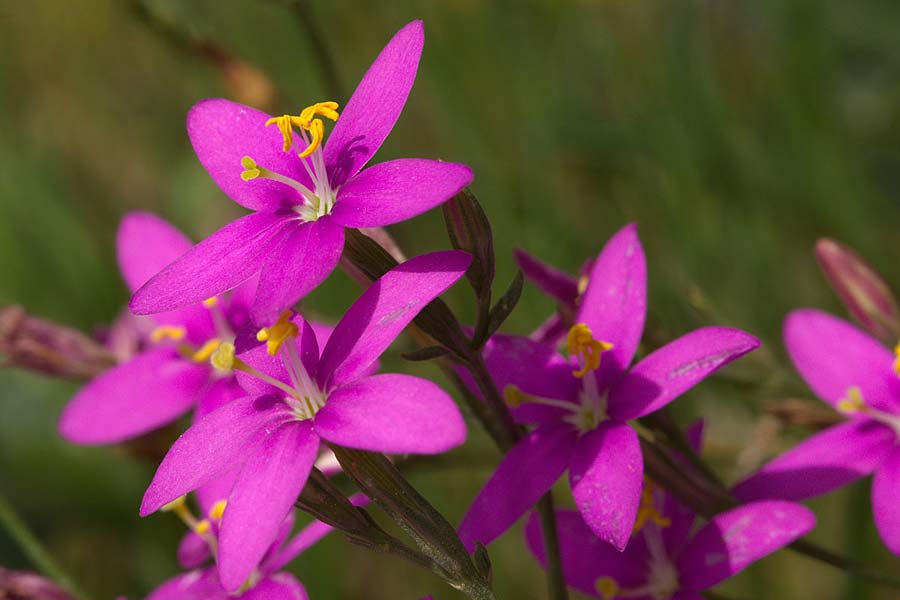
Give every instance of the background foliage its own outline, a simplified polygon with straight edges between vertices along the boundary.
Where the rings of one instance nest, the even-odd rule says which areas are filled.
[[[339,2],[305,2],[338,66],[332,75],[346,95],[392,32],[414,17],[426,20],[426,49],[411,100],[380,157],[423,156],[466,162],[476,170],[474,189],[493,222],[501,286],[514,275],[510,250],[517,245],[572,271],[626,221],[639,220],[649,259],[651,321],[649,345],[710,322],[741,327],[762,337],[766,348],[675,404],[683,423],[701,414],[709,420],[708,454],[730,479],[804,435],[762,416],[765,405],[785,396],[810,396],[788,365],[780,344],[780,321],[789,309],[807,305],[840,311],[811,258],[814,239],[825,234],[853,245],[893,283],[900,284],[896,229],[900,212],[900,4],[886,0],[755,0],[453,1]],[[256,66],[278,89],[272,111],[286,112],[328,97],[332,90],[294,5],[273,0],[152,0],[141,10],[131,1],[0,2],[0,303],[20,303],[35,313],[89,330],[109,322],[127,299],[113,259],[113,236],[119,216],[131,209],[155,210],[199,239],[239,214],[197,163],[182,125],[187,108],[202,97],[235,95],[216,63],[195,49],[201,39]],[[181,526],[169,517],[137,518],[137,505],[156,464],[127,449],[75,448],[54,433],[58,411],[77,386],[7,370],[0,373],[0,488],[60,560],[96,598],[140,597],[176,570],[174,550]],[[314,599],[456,597],[428,574],[349,546],[335,535],[295,564]],[[782,551],[722,588],[744,598],[889,598],[802,557]],[[869,512],[867,483],[813,502],[821,521],[812,538],[842,552],[895,570],[900,564],[879,542]],[[410,477],[455,522],[497,461],[496,451],[475,426],[468,445],[434,466],[413,470]],[[491,548],[499,598],[532,598],[543,593],[542,575],[522,545],[518,527]],[[447,246],[438,212],[393,228],[410,255]],[[358,293],[351,281],[338,274],[308,302],[319,315],[336,319]],[[526,333],[553,307],[529,288],[506,330]],[[18,549],[0,532],[0,565],[28,567]],[[459,285],[449,300],[471,317],[471,294]]]

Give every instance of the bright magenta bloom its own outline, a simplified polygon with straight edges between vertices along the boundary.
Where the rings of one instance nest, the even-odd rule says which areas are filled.
[[[804,309],[789,313],[784,326],[785,346],[797,370],[817,396],[846,415],[849,422],[831,427],[815,435],[773,460],[734,489],[735,495],[744,500],[767,498],[801,500],[824,494],[874,472],[871,494],[874,519],[881,538],[892,552],[900,555],[900,513],[897,509],[897,500],[900,495],[900,361],[900,346],[893,352],[852,324],[818,310]]]
[[[137,314],[150,314],[185,306],[222,293],[260,272],[260,281],[251,311],[255,323],[266,326],[325,279],[335,267],[342,252],[345,227],[377,227],[403,221],[441,204],[471,181],[472,171],[464,165],[423,159],[398,159],[362,169],[383,143],[402,111],[416,74],[424,41],[423,24],[416,20],[399,31],[377,57],[338,118],[337,102],[316,103],[295,116],[272,117],[254,109],[222,99],[202,101],[191,110],[186,125],[198,158],[222,190],[241,206],[256,211],[219,230],[158,274],[134,294],[130,307]],[[337,120],[327,142],[323,144],[324,130],[323,119]],[[295,148],[298,134],[303,144]]]
[[[138,319],[114,330],[127,329],[129,336],[134,336],[138,351],[120,364],[97,377],[80,390],[63,411],[59,425],[61,436],[78,444],[108,444],[131,438],[173,421],[196,405],[216,407],[242,394],[233,377],[215,373],[209,363],[209,357],[221,341],[233,342],[236,330],[245,326],[249,320],[249,309],[255,283],[255,278],[226,295],[209,298],[178,310]],[[187,237],[167,222],[150,213],[135,212],[125,216],[117,232],[117,256],[121,272],[129,288],[134,291],[167,264],[190,249],[193,245]]]
[[[465,441],[465,424],[453,400],[434,383],[412,376],[396,374],[371,375],[372,364],[423,307],[457,281],[469,266],[472,257],[461,251],[446,251],[416,257],[394,268],[370,286],[341,319],[320,354],[317,337],[307,322],[286,312],[274,326],[261,330],[250,343],[244,335],[237,342],[238,349],[249,348],[234,358],[234,347],[222,346],[213,357],[213,363],[222,368],[234,368],[247,396],[231,402],[200,419],[177,440],[164,459],[146,493],[141,508],[142,516],[230,471],[237,470],[236,480],[230,491],[219,534],[219,580],[229,592],[240,588],[263,558],[306,481],[323,439],[342,446],[398,454],[443,452]],[[266,345],[252,345],[263,339]]]
[[[611,238],[595,262],[573,326],[567,337],[569,360],[558,354],[554,348],[523,337],[494,336],[486,347],[486,363],[499,389],[503,391],[518,420],[538,427],[508,452],[468,511],[459,528],[460,537],[471,550],[477,541],[487,544],[505,531],[546,493],[567,469],[574,499],[586,523],[597,536],[623,550],[631,534],[639,506],[643,473],[642,455],[637,433],[627,422],[660,409],[713,372],[758,346],[757,338],[736,329],[713,327],[698,329],[653,352],[629,369],[641,338],[646,310],[646,268],[643,250],[634,225],[628,225]]]

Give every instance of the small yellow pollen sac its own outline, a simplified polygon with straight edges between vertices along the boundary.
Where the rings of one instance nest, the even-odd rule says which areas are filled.
[[[900,342],[894,348],[895,359],[894,364],[894,370],[897,375],[900,376]]]
[[[162,512],[167,512],[178,511],[184,507],[186,500],[186,496],[181,496],[170,502],[163,505],[159,510]]]
[[[613,344],[594,339],[590,328],[585,323],[580,323],[573,326],[567,334],[567,349],[570,356],[578,356],[583,360],[582,368],[573,372],[574,376],[580,378],[599,367],[602,353],[613,348]]]
[[[211,353],[210,361],[214,368],[223,372],[229,372],[234,368],[235,360],[235,348],[233,344],[225,342],[219,344],[217,348]]]
[[[155,328],[150,334],[150,338],[153,343],[158,343],[166,339],[170,339],[176,341],[183,339],[186,334],[185,327],[177,326],[164,325]]]
[[[257,340],[267,342],[267,352],[272,356],[276,355],[284,341],[292,337],[296,337],[299,333],[297,325],[290,321],[292,315],[292,311],[288,310],[283,312],[276,323],[269,327],[260,329],[257,334]]]
[[[515,408],[527,401],[526,395],[516,385],[510,384],[505,387],[503,391],[504,399],[509,406]]]
[[[213,308],[217,306],[218,304],[218,297],[214,296],[212,297],[207,299],[202,302],[203,306],[207,308]]]
[[[196,523],[196,524],[193,528],[197,534],[202,535],[206,533],[211,529],[211,525],[209,520],[204,519]]]
[[[324,123],[319,119],[315,119],[310,122],[308,129],[311,134],[311,140],[309,144],[303,151],[298,154],[298,157],[305,158],[311,155],[320,145],[324,138]]]
[[[671,520],[660,513],[655,504],[654,492],[655,486],[651,479],[646,479],[641,494],[640,503],[633,533],[640,531],[648,521],[652,521],[660,527],[667,527],[671,525]]]
[[[597,579],[595,583],[595,588],[604,600],[613,600],[621,590],[616,580],[611,577],[605,576]]]
[[[250,181],[256,179],[261,175],[261,171],[254,159],[248,156],[244,156],[241,160],[241,165],[245,169],[241,174],[242,181]]]
[[[192,354],[191,358],[196,362],[201,363],[208,361],[212,355],[222,343],[218,338],[212,338],[205,343],[202,347]]]
[[[209,510],[208,514],[210,519],[214,521],[218,521],[222,519],[225,510],[227,505],[227,501],[223,499],[214,503]]]
[[[861,391],[858,386],[850,386],[846,392],[846,397],[840,400],[837,405],[838,410],[845,413],[855,413],[863,411],[866,407]]]

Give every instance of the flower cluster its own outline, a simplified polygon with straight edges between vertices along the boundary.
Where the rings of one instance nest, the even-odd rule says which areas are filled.
[[[490,228],[464,222],[481,209],[472,202],[449,235],[454,246],[397,263],[371,239],[354,230],[388,226],[458,199],[474,174],[462,163],[403,158],[366,167],[396,123],[413,85],[424,43],[423,23],[413,21],[396,34],[373,62],[344,108],[334,101],[315,102],[294,114],[274,116],[224,99],[200,101],[187,115],[188,136],[203,167],[225,194],[250,212],[195,245],[172,225],[149,213],[131,213],[123,219],[117,237],[118,264],[132,296],[129,313],[115,322],[105,340],[115,364],[85,385],[63,411],[58,430],[77,444],[113,444],[143,435],[193,412],[191,425],[169,446],[140,504],[141,517],[160,511],[176,514],[190,528],[176,554],[185,571],[152,592],[151,600],[308,598],[302,584],[283,568],[334,527],[362,545],[390,552],[430,569],[472,598],[492,598],[486,547],[527,514],[526,541],[534,556],[576,590],[601,598],[691,599],[812,530],[816,517],[797,502],[826,492],[873,472],[872,500],[876,526],[889,549],[900,555],[900,515],[894,505],[900,486],[900,345],[893,352],[852,325],[815,309],[792,312],[785,323],[785,345],[796,368],[814,392],[847,418],[770,462],[729,490],[701,467],[701,424],[681,432],[664,408],[761,343],[752,334],[731,327],[705,326],[652,349],[643,338],[647,309],[647,262],[636,224],[626,225],[573,277],[518,249],[515,258],[525,277],[557,302],[558,310],[528,336],[496,332],[522,292],[515,284],[492,308],[493,241],[472,242],[471,232],[490,237]],[[408,327],[424,348],[411,357],[438,361],[505,454],[455,529],[403,479],[398,466],[410,455],[436,455],[465,443],[467,424],[455,401],[440,385],[418,376],[380,372],[379,358]],[[865,301],[888,291],[845,252],[829,245],[821,251],[828,275],[877,336],[890,335],[897,320],[896,304]],[[329,276],[342,258],[368,286],[333,327],[312,321],[297,304]],[[463,327],[439,297],[467,273],[479,303],[478,324]],[[383,530],[364,507],[372,500],[417,544],[413,549]],[[573,509],[552,510],[552,490],[566,472]],[[293,534],[296,505],[320,519]],[[370,252],[348,253],[354,235]],[[353,483],[363,494],[340,491]]]

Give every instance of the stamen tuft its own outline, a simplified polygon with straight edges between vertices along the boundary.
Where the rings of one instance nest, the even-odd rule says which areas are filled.
[[[288,339],[299,335],[299,330],[296,324],[290,321],[293,314],[291,310],[286,310],[281,315],[276,323],[269,327],[260,329],[257,334],[257,340],[267,342],[267,353],[273,356],[276,355],[282,344]]]
[[[573,326],[567,334],[567,349],[570,356],[578,357],[581,368],[572,372],[575,377],[582,378],[590,371],[596,370],[600,364],[602,353],[613,348],[613,344],[594,339],[591,329],[585,323],[580,323]]]
[[[163,325],[155,328],[150,334],[150,338],[153,343],[158,343],[166,339],[170,339],[176,341],[183,339],[186,334],[186,330],[184,327],[178,326]]]
[[[225,342],[218,345],[218,346],[212,354],[210,358],[210,361],[214,368],[223,372],[230,372],[234,367],[236,359],[235,358],[235,348],[233,344]]]
[[[208,361],[212,355],[222,343],[218,338],[212,338],[205,343],[202,347],[192,354],[191,358],[196,362],[201,363]]]
[[[245,169],[241,174],[242,181],[250,181],[256,179],[261,175],[261,171],[254,159],[248,156],[244,156],[241,160],[241,165]]]
[[[641,494],[641,498],[633,533],[637,533],[645,526],[647,522],[652,521],[660,527],[667,527],[671,525],[671,520],[663,515],[656,507],[654,493],[656,487],[652,480],[645,478],[645,482]]]
[[[851,414],[863,411],[866,407],[861,391],[858,386],[850,386],[846,392],[846,397],[840,400],[837,405],[838,410],[845,413]]]
[[[225,510],[227,505],[227,501],[223,499],[214,503],[210,509],[208,513],[210,519],[214,521],[218,521],[222,519]]]

